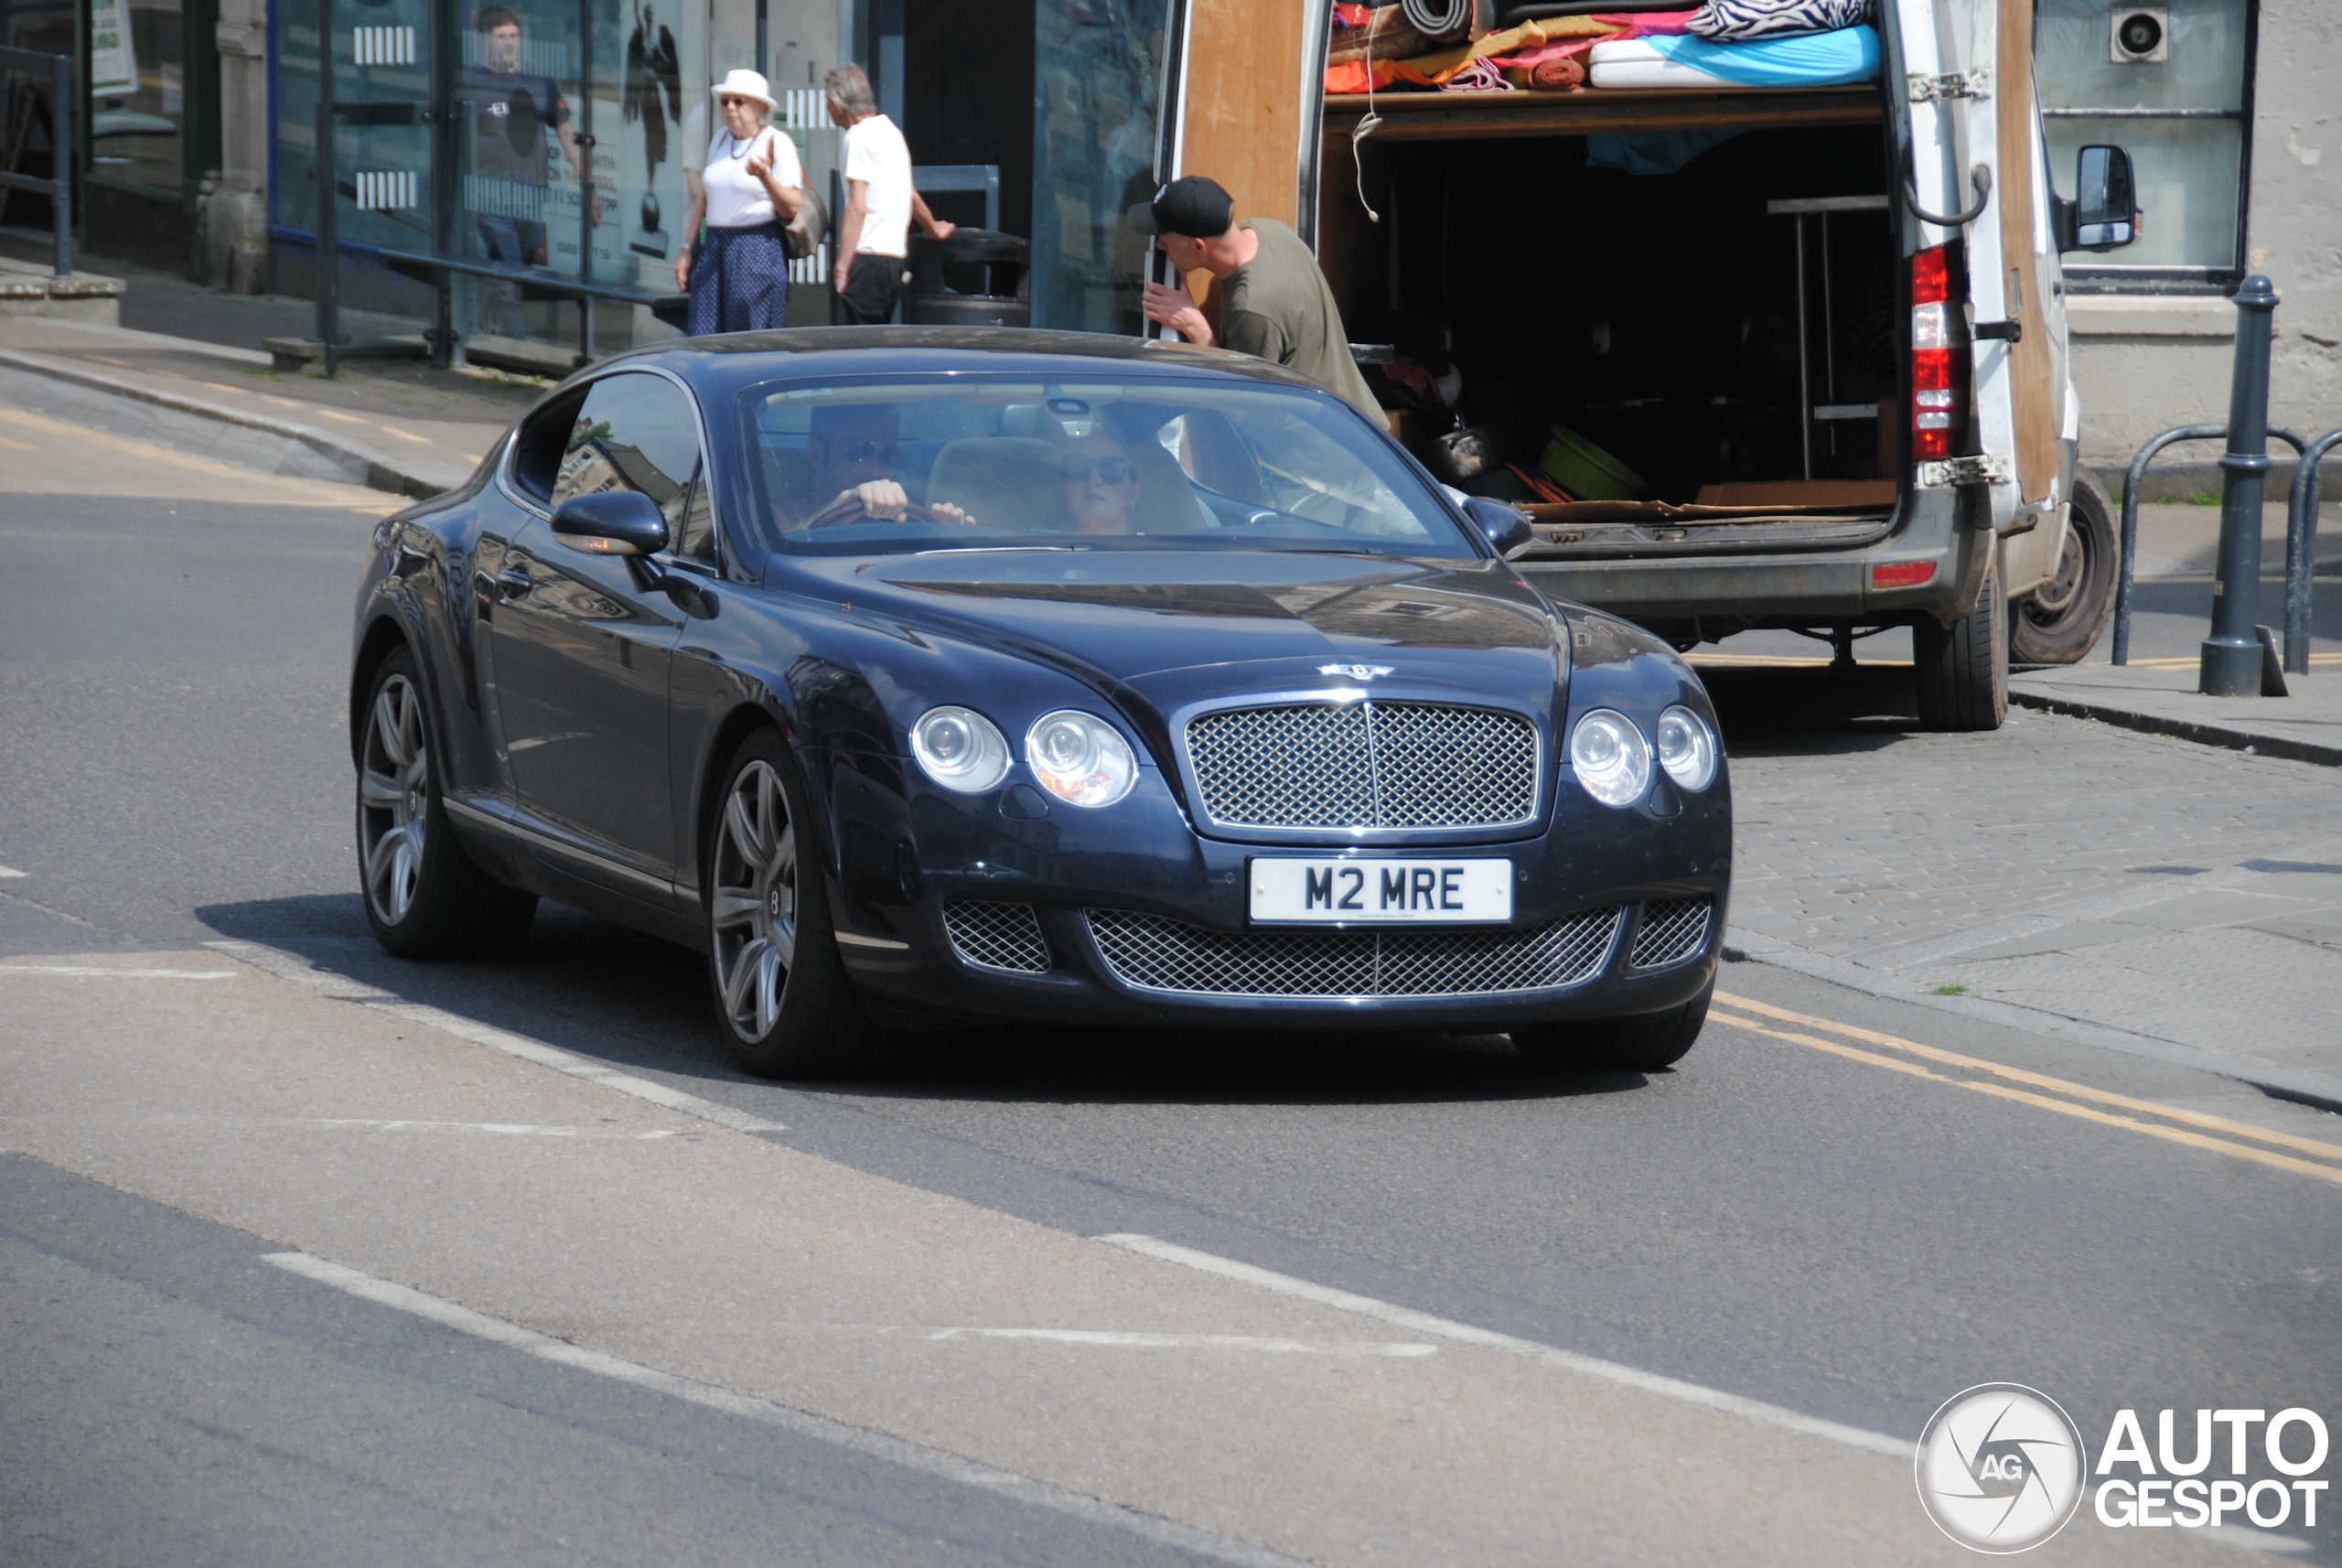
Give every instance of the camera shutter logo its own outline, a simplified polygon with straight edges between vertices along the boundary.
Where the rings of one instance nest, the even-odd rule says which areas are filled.
[[[2072,1518],[2086,1487],[2087,1455],[2078,1428],[2063,1410],[2045,1395],[2023,1385],[1994,1383],[1971,1387],[1950,1399],[1931,1417],[1918,1442],[1914,1469],[1919,1497],[1929,1517],[1950,1538],[1982,1553],[2004,1554],[2025,1552],[2052,1538]]]

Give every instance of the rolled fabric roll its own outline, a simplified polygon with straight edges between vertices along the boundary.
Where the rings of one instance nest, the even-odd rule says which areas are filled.
[[[1539,61],[1529,68],[1529,86],[1534,91],[1570,91],[1581,87],[1587,78],[1584,62],[1579,58],[1566,57]]]
[[[1342,31],[1334,38],[1328,54],[1329,67],[1370,58],[1379,60],[1412,59],[1433,51],[1440,40],[1424,37],[1405,19],[1403,5],[1395,3],[1375,9],[1365,26]]]

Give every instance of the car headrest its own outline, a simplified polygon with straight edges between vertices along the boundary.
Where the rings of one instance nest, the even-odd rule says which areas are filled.
[[[927,486],[929,504],[946,502],[962,507],[985,532],[1024,532],[1050,529],[1058,510],[1058,447],[1047,440],[1031,437],[1004,436],[959,439],[948,444],[938,453]]]

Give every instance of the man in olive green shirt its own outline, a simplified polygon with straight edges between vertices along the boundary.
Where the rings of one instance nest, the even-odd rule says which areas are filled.
[[[1235,223],[1232,197],[1216,182],[1205,177],[1187,177],[1163,187],[1149,208],[1133,213],[1152,230],[1180,276],[1196,270],[1208,271],[1222,284],[1222,325],[1217,346],[1274,361],[1309,377],[1351,403],[1381,428],[1389,423],[1355,364],[1336,302],[1313,254],[1288,226],[1263,218]],[[1192,344],[1213,346],[1215,334],[1184,285],[1147,285],[1144,306],[1148,319],[1176,330]]]

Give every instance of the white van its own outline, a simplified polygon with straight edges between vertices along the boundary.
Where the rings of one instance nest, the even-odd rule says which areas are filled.
[[[2128,157],[2120,148],[2085,147],[2057,194],[2032,84],[2032,0],[1876,0],[1877,75],[1850,87],[1601,86],[1567,91],[1323,92],[1327,53],[1348,40],[1305,0],[1299,59],[1297,226],[1312,240],[1356,341],[1393,345],[1412,364],[1373,373],[1431,383],[1402,436],[1451,483],[1521,503],[1540,536],[1515,562],[1549,593],[1635,618],[1687,649],[1747,629],[1789,628],[1850,643],[1875,628],[1912,628],[1920,715],[1932,728],[1984,730],[2003,720],[2008,660],[2069,663],[2086,654],[2108,618],[2118,565],[2108,498],[2076,466],[2080,410],[2068,373],[2061,251],[2126,245],[2138,232]],[[1182,167],[1251,179],[1239,209],[1277,216],[1275,104],[1240,139],[1225,71],[1255,84],[1277,64],[1212,42],[1212,0],[1197,0],[1184,76]],[[1598,0],[1512,5],[1497,0],[1498,29],[1527,18],[1649,8]],[[1436,393],[1460,378],[1459,418],[1450,421]],[[1472,433],[1440,445],[1451,422]]]

